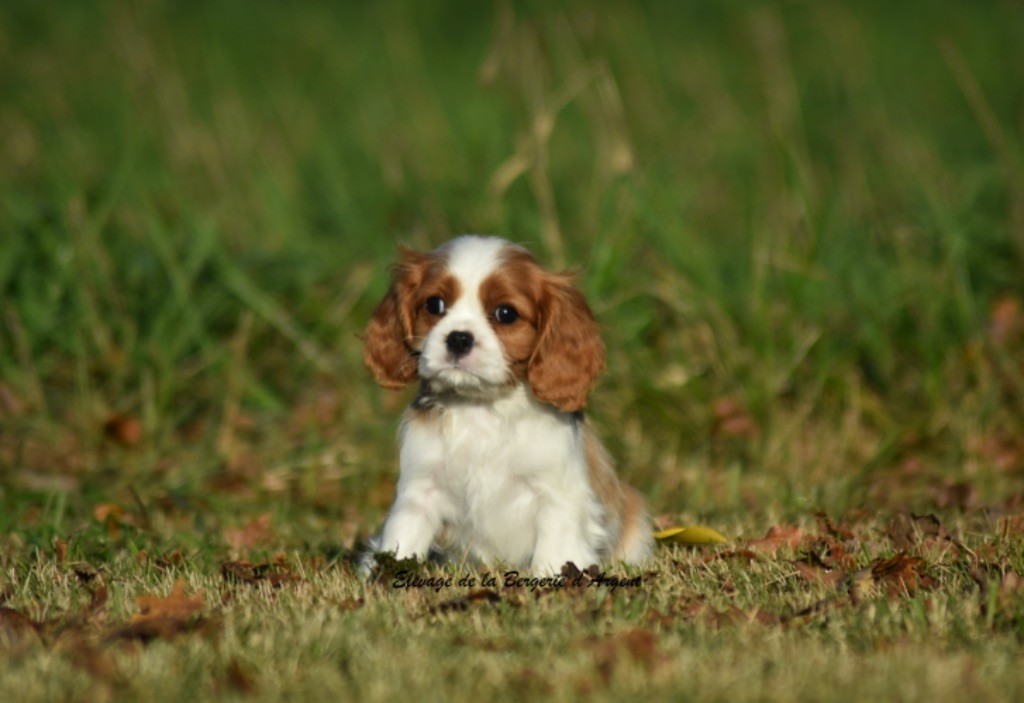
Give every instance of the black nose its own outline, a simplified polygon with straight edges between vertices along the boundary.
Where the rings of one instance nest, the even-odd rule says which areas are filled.
[[[474,338],[471,333],[463,331],[453,331],[447,336],[445,341],[447,350],[456,357],[460,357],[469,353],[473,346]]]

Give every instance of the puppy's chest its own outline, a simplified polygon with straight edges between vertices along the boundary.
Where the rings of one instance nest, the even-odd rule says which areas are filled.
[[[471,408],[457,408],[446,412],[439,420],[438,427],[444,460],[443,469],[447,482],[474,484],[482,482],[497,482],[521,480],[532,481],[556,474],[572,452],[573,436],[572,427],[555,416],[536,413],[506,415],[489,409]]]

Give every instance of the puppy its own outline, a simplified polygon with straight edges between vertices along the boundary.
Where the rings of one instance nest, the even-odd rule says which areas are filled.
[[[373,563],[373,552],[392,552],[397,558],[424,557],[437,550],[447,557],[486,565],[502,562],[541,576],[556,575],[569,560],[581,568],[610,561],[638,564],[652,553],[651,527],[641,495],[617,479],[612,460],[582,412],[589,390],[604,366],[604,348],[596,321],[583,297],[567,275],[545,272],[527,250],[496,237],[462,236],[427,254],[404,250],[393,269],[390,289],[377,307],[365,333],[364,363],[383,387],[396,389],[418,381],[419,393],[404,414],[400,430],[400,472],[396,498],[380,534],[373,539],[361,565],[367,574]]]

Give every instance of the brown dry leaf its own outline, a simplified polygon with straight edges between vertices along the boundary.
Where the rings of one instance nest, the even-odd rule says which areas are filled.
[[[128,624],[110,634],[111,639],[139,640],[145,643],[159,638],[165,639],[195,629],[202,621],[200,614],[204,607],[204,600],[201,594],[189,597],[185,594],[185,581],[177,581],[168,597],[146,595],[136,598],[141,612],[133,616]]]
[[[1004,472],[1012,472],[1024,469],[1024,440],[1016,434],[1003,430],[999,430],[972,438],[969,442],[969,450],[986,464]]]
[[[850,540],[854,538],[854,531],[848,524],[842,523],[837,525],[825,512],[817,512],[815,516],[818,526],[818,530],[820,534],[829,536],[838,540]]]
[[[950,536],[936,516],[932,514],[924,515],[910,514],[899,512],[894,515],[886,531],[887,536],[893,541],[895,547],[900,550],[906,550],[929,538],[941,540],[950,540]]]
[[[550,587],[539,588],[536,592],[537,596],[555,591],[564,594],[575,596],[584,592],[590,587],[591,583],[599,577],[601,573],[600,568],[596,565],[591,565],[582,571],[572,562],[565,562],[560,571],[560,576],[565,579],[565,587],[554,589]]]
[[[55,559],[58,564],[62,564],[66,562],[69,546],[67,541],[59,538],[54,538]]]
[[[858,551],[861,543],[853,539],[842,542],[827,534],[820,534],[812,543],[806,545],[809,551],[808,558],[810,563],[830,571],[837,570],[842,570],[846,571],[855,569],[857,565],[857,560],[850,552],[850,550]]]
[[[252,492],[252,479],[242,475],[234,473],[226,472],[211,479],[207,484],[212,491],[243,496],[249,496]]]
[[[890,597],[896,597],[908,594],[914,594],[917,590],[934,588],[938,583],[925,572],[926,563],[922,558],[908,555],[904,552],[900,552],[888,559],[877,558],[871,565],[871,575],[876,584],[884,588]]]
[[[0,638],[9,634],[19,635],[31,633],[38,634],[40,630],[40,624],[25,615],[14,609],[6,607],[0,607]]]
[[[750,624],[755,623],[763,625],[775,625],[783,622],[780,616],[755,608],[749,612],[732,605],[720,611],[701,601],[697,601],[689,605],[684,609],[683,614],[687,618],[700,621],[716,628],[739,624]]]
[[[947,481],[940,484],[930,486],[929,490],[937,506],[942,509],[954,509],[964,512],[976,506],[978,497],[977,488],[972,484],[965,481]]]
[[[170,639],[182,633],[192,630],[197,623],[164,617],[154,617],[137,620],[133,619],[129,624],[112,632],[108,638],[112,640],[136,640],[147,643],[157,639]]]
[[[1024,334],[1024,309],[1019,299],[1011,295],[1004,295],[996,300],[993,304],[990,312],[989,333],[991,340],[998,345],[1007,345],[1019,340]]]
[[[87,616],[93,619],[102,619],[103,614],[109,597],[108,590],[105,585],[101,585],[91,592],[91,596],[90,603],[85,612]]]
[[[698,563],[705,564],[720,560],[726,561],[731,560],[744,561],[748,563],[752,563],[760,558],[758,552],[751,549],[739,549],[735,550],[712,552],[702,557]],[[683,564],[677,561],[673,561],[674,566],[681,568]]]
[[[842,569],[829,568],[825,567],[817,557],[810,556],[793,563],[799,575],[806,581],[816,583],[822,583],[828,585],[838,585],[846,578],[846,574]]]
[[[801,527],[780,525],[769,529],[764,538],[747,540],[746,544],[748,548],[773,554],[783,547],[794,549],[798,547],[805,536]]]
[[[147,617],[166,617],[180,619],[187,619],[201,612],[204,606],[204,601],[202,593],[191,597],[186,595],[184,581],[180,580],[175,583],[170,594],[165,597],[150,595],[140,596],[136,599],[140,609],[140,614],[133,616],[133,621]]]
[[[103,425],[104,436],[122,446],[129,447],[138,445],[142,437],[143,430],[141,421],[137,418],[118,413],[114,413],[107,418]]]
[[[594,653],[595,667],[602,684],[608,685],[623,658],[627,657],[650,673],[664,666],[668,661],[667,655],[661,651],[654,633],[642,628],[636,628],[624,632],[607,636],[589,643]]]
[[[756,438],[760,433],[758,425],[743,405],[733,398],[724,398],[717,401],[712,408],[712,434],[725,438],[744,439]]]
[[[285,584],[301,581],[301,577],[293,573],[284,560],[277,559],[273,562],[254,563],[248,560],[240,560],[221,563],[221,573],[224,579],[230,583],[243,583],[248,585],[257,586],[264,583],[274,588],[278,588]]]
[[[258,687],[252,674],[236,660],[232,660],[229,664],[225,673],[228,686],[233,690],[239,693],[246,694],[252,694],[257,692]]]
[[[1012,536],[1018,536],[1024,534],[1024,512],[1001,518],[998,523],[998,531],[1001,536],[1006,539]]]
[[[94,507],[93,512],[93,516],[96,521],[105,524],[110,538],[115,540],[120,537],[121,527],[125,525],[131,526],[137,524],[135,518],[119,505],[114,503],[104,503]]]
[[[186,562],[185,557],[180,550],[173,550],[163,554],[154,560],[155,565],[162,570],[167,570],[176,567],[181,566]]]
[[[125,511],[120,505],[112,503],[104,503],[96,506],[93,510],[93,517],[98,522],[106,522],[111,519],[118,520],[125,515]]]
[[[447,600],[429,609],[429,614],[435,614],[449,612],[459,612],[466,611],[472,604],[493,604],[502,602],[503,598],[498,592],[484,588],[480,588],[471,591],[465,595]]]
[[[62,648],[68,653],[71,663],[78,668],[86,672],[96,679],[119,682],[122,680],[122,674],[112,656],[106,651],[91,644],[79,634],[70,641],[63,644]]]
[[[267,545],[274,540],[274,536],[270,528],[271,524],[271,516],[269,512],[258,516],[239,529],[225,530],[224,536],[227,543],[232,549],[238,550]]]

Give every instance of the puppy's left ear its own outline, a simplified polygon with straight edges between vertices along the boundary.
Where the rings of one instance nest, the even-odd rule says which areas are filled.
[[[537,343],[528,365],[527,378],[535,397],[540,401],[554,405],[564,412],[574,412],[585,407],[588,392],[605,366],[605,350],[598,325],[582,294],[572,285],[570,276],[563,275],[551,275],[544,283],[540,311],[540,332]]]

